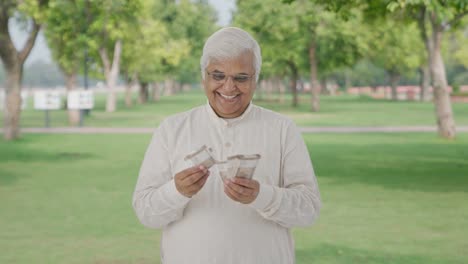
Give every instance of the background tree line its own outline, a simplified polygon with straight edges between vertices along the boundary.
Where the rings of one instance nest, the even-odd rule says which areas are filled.
[[[434,88],[434,100],[439,134],[449,139],[456,135],[447,86],[464,84],[467,79],[468,58],[467,29],[468,0],[447,1],[441,0],[354,0],[350,1],[298,0],[286,0],[282,2],[271,0],[237,0],[237,9],[233,15],[233,25],[242,27],[253,34],[261,44],[264,61],[259,89],[263,89],[284,91],[285,83],[293,95],[292,105],[297,106],[300,83],[309,82],[311,86],[310,110],[320,111],[319,95],[325,91],[326,84],[332,82],[344,87],[355,85],[374,86],[390,83],[396,98],[396,87],[402,83],[419,83],[425,92],[431,84]],[[104,80],[107,90],[106,112],[116,111],[116,85],[119,78],[127,85],[126,107],[132,107],[131,87],[139,87],[138,103],[158,100],[164,85],[164,94],[169,95],[199,81],[199,60],[205,39],[217,28],[215,11],[206,1],[172,0],[29,0],[24,1],[8,0],[0,2],[0,54],[4,68],[3,74],[7,97],[4,118],[4,135],[8,140],[19,136],[20,106],[20,87],[27,85],[23,77],[23,65],[42,26],[55,62],[63,75],[63,81],[68,91],[76,89],[79,76],[89,73],[90,78]],[[8,31],[8,22],[12,18],[23,22],[31,33],[23,47],[14,47]],[[72,125],[78,123],[78,112],[69,111],[69,120]],[[25,76],[32,76],[41,70],[30,65]]]

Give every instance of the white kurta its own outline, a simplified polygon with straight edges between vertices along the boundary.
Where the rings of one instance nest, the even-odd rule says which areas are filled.
[[[294,242],[289,229],[295,226],[309,226],[317,218],[321,205],[319,190],[307,149],[298,129],[290,119],[269,110],[256,106],[251,103],[242,116],[232,120],[226,120],[219,118],[208,104],[170,117],[163,121],[154,134],[143,161],[133,198],[133,206],[140,221],[147,227],[163,229],[161,248],[162,263],[169,264],[189,263],[194,264],[224,263],[264,264],[280,264],[295,263]],[[238,154],[260,154],[261,158],[258,163],[253,178],[260,183],[260,193],[253,203],[246,205],[231,200],[224,192],[223,183],[215,166],[210,169],[211,173],[204,187],[190,199],[177,192],[173,178],[176,173],[193,166],[189,161],[184,161],[184,157],[203,145],[210,147],[212,156],[217,160],[224,160],[230,156]]]

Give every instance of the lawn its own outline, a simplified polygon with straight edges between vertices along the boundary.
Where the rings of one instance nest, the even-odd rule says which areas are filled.
[[[285,101],[281,103],[277,100],[253,100],[257,104],[290,116],[299,126],[378,126],[435,125],[434,105],[430,102],[413,102],[377,100],[366,97],[344,95],[332,97],[322,95],[320,112],[314,113],[310,111],[310,95],[305,94],[300,96],[300,105],[296,108],[292,108],[290,95],[285,96]],[[169,115],[190,109],[194,106],[206,103],[206,99],[202,91],[195,89],[195,90],[171,96],[163,96],[160,102],[143,105],[137,105],[131,108],[126,108],[124,104],[124,95],[119,93],[118,110],[114,113],[108,113],[104,112],[105,98],[104,94],[96,94],[96,105],[90,116],[85,117],[84,126],[109,127],[153,127],[160,123],[162,119]],[[43,127],[45,115],[43,111],[32,110],[32,100],[30,97],[29,107],[22,112],[21,127]],[[454,103],[453,107],[455,119],[458,125],[468,125],[468,103]],[[67,126],[67,116],[64,110],[50,111],[51,127],[60,127]],[[277,95],[271,99],[278,99]]]
[[[319,219],[313,227],[293,230],[296,241],[297,263],[415,263],[468,263],[468,231],[468,134],[460,133],[456,141],[445,141],[430,133],[397,133],[393,134],[310,134],[304,135],[317,173],[324,206]],[[131,207],[131,197],[140,164],[151,135],[25,135],[17,142],[0,142],[0,263],[159,263],[159,231],[146,229],[137,222]]]

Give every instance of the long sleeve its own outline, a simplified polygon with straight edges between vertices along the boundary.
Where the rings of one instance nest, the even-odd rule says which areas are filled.
[[[307,226],[312,224],[318,216],[321,206],[320,193],[307,148],[296,126],[293,123],[286,128],[282,138],[282,143],[283,147],[282,152],[281,176],[283,183],[281,187],[260,183],[260,190],[256,200],[250,205],[254,208],[265,218],[275,222],[287,228],[295,226]]]
[[[154,134],[146,153],[140,169],[139,175],[133,197],[133,207],[138,218],[143,225],[152,228],[161,228],[176,220],[180,219],[183,215],[183,211],[190,199],[180,194],[176,188],[171,171],[171,165],[167,149],[166,134],[162,123]]]

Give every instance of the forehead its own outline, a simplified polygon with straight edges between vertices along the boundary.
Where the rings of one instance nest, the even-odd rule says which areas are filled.
[[[218,71],[230,74],[237,73],[245,73],[252,74],[254,71],[254,57],[252,52],[245,52],[234,58],[216,59],[211,59],[207,67],[207,71]]]

